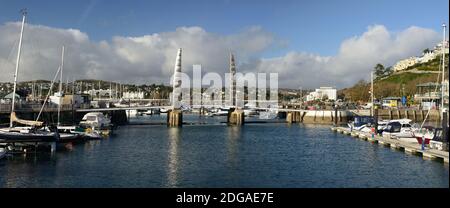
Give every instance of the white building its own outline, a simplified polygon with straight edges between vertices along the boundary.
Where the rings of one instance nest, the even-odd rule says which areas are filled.
[[[405,69],[418,63],[417,57],[410,57],[410,58],[402,60],[396,63],[393,67],[394,72],[400,71]]]
[[[425,63],[434,59],[435,59],[437,54],[433,52],[426,52],[428,53],[424,53],[422,57],[417,58],[417,62],[420,63]]]
[[[411,66],[412,66],[419,63],[425,63],[430,61],[442,55],[442,43],[438,43],[431,52],[423,53],[421,57],[411,57],[407,59],[402,60],[396,63],[393,67],[393,71],[396,72],[404,70]],[[447,54],[449,53],[449,43],[447,40],[445,43],[444,53]]]
[[[306,98],[307,101],[318,100],[318,99],[321,100],[325,98],[326,98],[329,100],[336,100],[337,98],[337,91],[335,88],[329,87],[320,87],[319,89],[315,89],[315,91],[311,92]]]
[[[123,94],[123,98],[126,99],[144,99],[144,92],[124,92]]]
[[[108,89],[99,89],[101,90],[94,89],[90,89],[92,90],[87,90],[82,93],[87,94],[88,94],[92,96],[93,97],[98,97],[96,96],[105,97],[109,97],[109,96],[114,94],[115,91]]]
[[[56,105],[62,104],[60,105],[72,105],[77,108],[84,104],[89,104],[89,99],[88,95],[82,95],[78,94],[70,95],[72,94],[62,95],[58,93],[53,94],[55,95],[49,97],[49,102]]]

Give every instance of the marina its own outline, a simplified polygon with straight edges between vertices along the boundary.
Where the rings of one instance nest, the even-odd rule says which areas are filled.
[[[177,26],[174,31],[160,32],[138,31],[112,36],[110,40],[102,37],[98,30],[110,27],[106,22],[96,24],[93,37],[78,29],[53,28],[32,21],[42,21],[40,16],[27,23],[28,11],[22,8],[20,21],[0,24],[0,34],[6,37],[0,46],[10,49],[9,53],[0,49],[0,69],[7,71],[0,81],[0,188],[281,188],[449,188],[449,97],[448,64],[449,44],[446,33],[446,25],[433,22],[433,27],[442,26],[443,36],[433,29],[414,26],[404,30],[397,28],[391,32],[383,25],[369,26],[365,32],[342,41],[338,50],[324,55],[291,50],[289,40],[284,40],[257,26],[246,26],[244,32],[224,34],[217,27],[214,34],[199,26]],[[177,202],[209,202],[210,196],[184,192]],[[93,1],[78,23],[80,27],[92,8],[98,1]],[[403,39],[417,34],[424,35],[404,41],[413,46],[405,49]],[[286,52],[285,56],[271,57],[274,49]],[[57,40],[47,39],[46,32],[56,32]],[[320,43],[333,39],[328,36],[315,40]],[[329,51],[313,45],[314,50]],[[304,35],[305,31],[296,31],[296,35]],[[293,45],[305,45],[304,41]],[[380,44],[387,45],[374,50]]]

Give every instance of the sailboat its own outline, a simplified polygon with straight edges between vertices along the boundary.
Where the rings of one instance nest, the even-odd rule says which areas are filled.
[[[22,22],[19,43],[18,51],[15,70],[14,81],[13,93],[11,106],[10,123],[9,127],[0,129],[0,142],[42,142],[40,141],[49,142],[55,141],[59,137],[57,131],[53,132],[40,128],[43,126],[43,122],[37,121],[33,121],[25,120],[17,118],[15,111],[15,96],[17,85],[17,79],[19,67],[21,53],[23,34],[26,17],[26,11],[22,9]],[[29,127],[14,127],[13,124],[16,123],[24,125],[26,125]],[[47,129],[54,130],[53,128],[49,128]]]
[[[74,131],[77,128],[74,126],[62,126],[60,121],[61,117],[61,112],[62,98],[64,97],[64,93],[62,89],[63,76],[64,62],[65,47],[63,46],[62,45],[62,50],[61,61],[60,70],[59,91],[53,94],[58,100],[58,110],[57,125],[57,129],[59,134],[59,138],[57,142],[57,143],[61,144],[72,143],[82,140],[81,134],[82,132],[79,133]]]
[[[59,138],[57,141],[58,144],[62,144],[64,145],[82,142],[85,140],[98,139],[102,138],[100,134],[95,131],[89,131],[79,126],[73,125],[61,125],[61,111],[62,99],[64,96],[64,92],[62,86],[63,78],[64,60],[65,48],[66,47],[62,46],[62,52],[60,70],[60,74],[59,91],[53,94],[58,100],[58,111],[57,130],[59,134]]]
[[[443,33],[442,52],[442,67],[441,96],[441,100],[440,113],[442,120],[441,119],[443,129],[439,127],[435,128],[431,126],[424,126],[426,120],[429,114],[431,107],[431,105],[420,128],[415,132],[414,131],[414,136],[419,144],[424,145],[428,145],[432,148],[440,150],[445,150],[444,145],[446,143],[448,148],[448,138],[445,138],[444,131],[448,132],[448,126],[447,119],[444,119],[445,114],[443,113],[447,110],[444,105],[445,93],[445,88],[444,90],[445,82],[445,52],[446,38],[445,34],[446,30],[446,26],[447,25],[443,24]],[[434,90],[437,91],[437,88]]]

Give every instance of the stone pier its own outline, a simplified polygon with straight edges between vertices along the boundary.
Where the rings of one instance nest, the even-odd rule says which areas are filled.
[[[228,124],[233,125],[243,125],[245,121],[245,115],[243,110],[235,109],[237,110],[231,109],[230,108],[230,112],[228,114],[227,118]]]
[[[167,126],[172,127],[178,127],[182,126],[183,120],[182,111],[180,110],[170,110],[167,114]]]

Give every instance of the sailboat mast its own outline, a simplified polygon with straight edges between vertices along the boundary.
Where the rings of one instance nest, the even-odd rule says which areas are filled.
[[[62,99],[61,99],[63,95],[62,88],[63,69],[64,63],[64,56],[65,48],[66,47],[62,46],[62,51],[61,66],[60,77],[59,90],[58,97],[59,101],[58,106],[58,113],[57,124],[59,127],[60,123],[60,113],[61,109]]]
[[[65,48],[66,47],[62,46],[61,65],[60,80],[59,88],[59,92],[62,93],[62,88],[63,74],[64,60],[64,56]]]
[[[372,70],[371,75],[371,105],[372,103],[371,108],[371,116],[374,116],[374,84],[373,86],[374,79],[373,81],[374,77],[373,79],[374,72]]]
[[[19,68],[20,59],[22,44],[23,34],[25,21],[26,19],[26,14],[27,14],[26,10],[21,10],[22,14],[22,20],[21,31],[20,35],[18,51],[16,63],[14,78],[14,82],[12,98],[11,113],[13,113],[15,109],[15,99],[17,83],[18,70]],[[10,129],[13,125],[13,122],[11,116],[10,119]]]
[[[441,91],[441,119],[443,119],[444,106],[445,86],[444,88],[445,78],[445,49],[446,29],[446,25],[444,24],[442,25],[443,29],[443,34],[442,51],[442,74]]]

